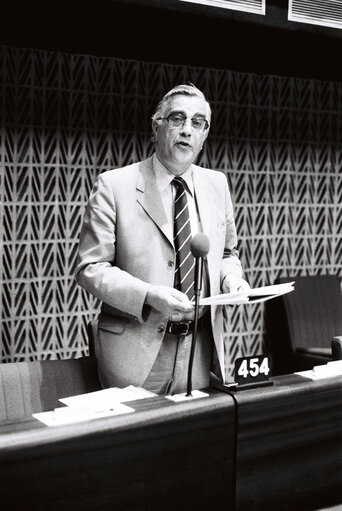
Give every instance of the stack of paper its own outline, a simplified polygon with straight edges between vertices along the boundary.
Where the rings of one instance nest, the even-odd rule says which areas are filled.
[[[58,400],[68,406],[57,408],[52,411],[36,413],[32,416],[49,426],[54,426],[92,420],[98,418],[106,417],[135,412],[133,408],[122,403],[156,396],[156,394],[141,388],[130,385],[124,389],[116,388],[109,388],[94,392],[63,398]]]
[[[246,291],[222,294],[204,298],[199,301],[199,305],[238,305],[243,304],[264,302],[265,301],[288,293],[294,291],[294,282],[266,286],[253,289]]]

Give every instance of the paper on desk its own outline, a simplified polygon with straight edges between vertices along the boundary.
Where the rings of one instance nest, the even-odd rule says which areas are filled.
[[[102,410],[100,407],[91,409],[78,407],[67,407],[56,408],[55,410],[51,411],[36,413],[32,414],[33,417],[42,422],[48,426],[57,426],[83,422],[91,420],[134,412],[136,410],[121,403],[115,403],[111,409]]]
[[[103,410],[109,410],[114,404],[132,401],[157,396],[153,393],[142,388],[130,385],[124,388],[113,387],[89,393],[63,398],[58,400],[70,407],[78,407],[94,409],[95,408],[99,408]]]
[[[87,421],[99,418],[113,416],[128,413],[136,411],[131,407],[121,403],[155,396],[157,395],[142,388],[131,385],[123,389],[117,388],[110,388],[84,394],[58,399],[68,406],[57,408],[52,411],[36,413],[32,416],[49,426],[55,426],[80,422]]]
[[[338,360],[336,361],[331,361],[324,365],[314,366],[312,370],[299,371],[294,374],[308,378],[312,380],[319,380],[338,376],[342,376],[342,360]]]
[[[198,305],[235,305],[262,302],[288,293],[294,290],[294,282],[289,282],[275,285],[265,286],[240,292],[221,294],[201,299]]]

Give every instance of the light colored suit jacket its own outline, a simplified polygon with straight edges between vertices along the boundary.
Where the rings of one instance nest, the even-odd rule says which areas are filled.
[[[147,290],[151,284],[174,286],[174,252],[172,228],[167,221],[154,175],[152,157],[144,161],[119,169],[107,171],[100,175],[91,193],[86,210],[80,239],[76,278],[77,282],[88,291],[103,302],[99,327],[112,333],[110,350],[115,354],[111,358],[112,384],[119,386],[130,384],[141,386],[150,372],[159,351],[168,318],[154,309],[144,306]],[[241,265],[235,249],[237,241],[232,203],[225,174],[192,165],[195,195],[203,231],[209,238],[210,248],[207,258],[207,270],[209,277],[211,295],[219,294],[224,277],[228,274],[242,275]],[[221,306],[211,306],[211,318],[213,335],[223,379],[224,373],[223,317]]]

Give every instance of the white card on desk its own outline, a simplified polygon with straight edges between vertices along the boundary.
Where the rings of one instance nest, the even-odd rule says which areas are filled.
[[[116,403],[112,409],[103,410],[99,409],[78,408],[74,407],[66,407],[56,408],[55,410],[51,411],[36,413],[32,414],[33,417],[49,426],[56,426],[88,421],[100,418],[135,412],[134,409],[120,403]]]
[[[76,407],[99,408],[103,410],[109,409],[116,403],[122,403],[156,396],[156,394],[141,388],[131,385],[122,389],[117,387],[109,388],[89,393],[58,399],[63,403],[71,407]]]

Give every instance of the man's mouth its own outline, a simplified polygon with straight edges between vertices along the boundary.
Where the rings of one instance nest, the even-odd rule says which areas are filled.
[[[184,147],[191,148],[191,145],[189,143],[181,141],[182,142],[177,142],[176,145],[179,146]]]

